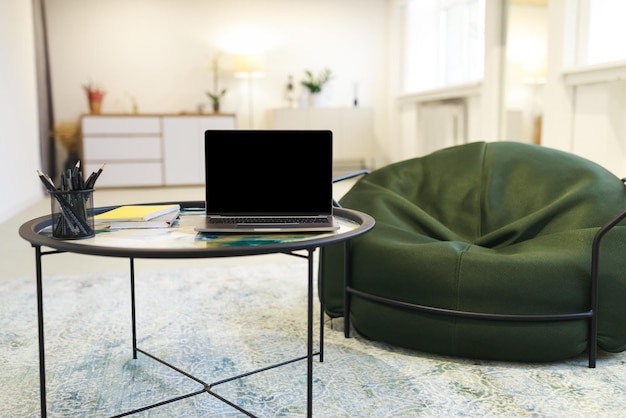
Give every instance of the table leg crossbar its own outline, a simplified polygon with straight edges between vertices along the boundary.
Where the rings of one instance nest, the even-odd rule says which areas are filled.
[[[241,374],[211,383],[208,383],[173,365],[142,349],[136,348],[137,352],[141,353],[146,356],[181,374],[190,379],[195,381],[203,386],[202,389],[136,409],[111,417],[115,418],[127,416],[142,412],[171,403],[206,393],[216,398],[241,412],[246,415],[252,417],[256,416],[227,399],[212,390],[216,386],[259,373],[300,361],[308,358],[308,356],[303,356]],[[320,352],[315,352],[312,356],[318,356]]]

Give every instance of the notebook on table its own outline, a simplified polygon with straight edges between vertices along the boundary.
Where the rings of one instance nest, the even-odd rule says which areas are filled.
[[[207,130],[205,134],[205,194],[206,216],[202,225],[197,226],[195,230],[200,232],[259,233],[333,231],[339,228],[332,214],[332,132],[327,130]]]

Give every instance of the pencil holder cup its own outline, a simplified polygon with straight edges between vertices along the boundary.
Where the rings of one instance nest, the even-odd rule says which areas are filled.
[[[64,191],[57,190],[53,191],[49,191],[51,197],[52,237],[62,239],[81,239],[95,236],[94,228],[93,209],[93,189],[84,189],[86,190]]]

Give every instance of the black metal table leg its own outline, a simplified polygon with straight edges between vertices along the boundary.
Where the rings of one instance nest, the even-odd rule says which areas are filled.
[[[350,256],[350,242],[348,239],[344,244],[344,255],[343,259],[344,263],[344,294],[343,292],[344,300],[344,334],[345,338],[350,338],[350,322],[351,300],[349,289],[351,286]]]
[[[36,246],[36,270],[37,292],[38,327],[39,349],[39,365],[40,387],[41,417],[44,418],[47,416],[46,393],[45,353],[44,338],[43,298],[42,277],[42,264],[41,259],[42,255],[40,246]]]
[[[131,298],[131,313],[132,341],[132,345],[133,359],[137,359],[137,354],[136,321],[136,316],[135,293],[135,279],[134,258],[130,257],[130,276]]]
[[[313,380],[313,293],[314,289],[313,282],[313,250],[309,248],[308,253],[308,313],[307,326],[308,330],[307,343],[307,417],[312,418]]]
[[[324,298],[325,300],[325,277],[324,273],[325,269],[324,264],[324,258],[322,254],[323,248],[320,251],[320,262],[318,278],[319,282],[319,293],[320,297],[318,297],[320,305],[320,332],[319,361],[323,363],[324,345],[324,329],[325,307]]]

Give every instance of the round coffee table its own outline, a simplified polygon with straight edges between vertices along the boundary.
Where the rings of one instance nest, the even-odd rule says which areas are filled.
[[[301,360],[307,359],[307,416],[312,417],[313,356],[317,356],[323,362],[323,324],[324,306],[321,307],[319,352],[313,352],[313,340],[314,250],[333,244],[342,243],[347,247],[343,254],[349,254],[348,248],[350,239],[370,231],[375,223],[374,219],[365,213],[344,208],[334,208],[334,215],[340,226],[339,231],[328,233],[267,234],[250,235],[246,234],[217,234],[199,233],[194,230],[204,219],[204,202],[193,201],[189,202],[161,202],[157,203],[180,203],[181,214],[177,223],[169,228],[143,229],[97,230],[95,237],[78,240],[62,240],[51,237],[51,216],[38,217],[25,223],[19,228],[19,234],[35,248],[36,260],[40,377],[41,417],[47,416],[46,397],[44,326],[42,282],[43,276],[41,259],[43,255],[68,252],[96,256],[129,258],[130,264],[133,359],[139,352],[202,384],[204,389],[124,413],[125,416],[203,393],[208,393],[247,415],[255,416],[232,402],[212,392],[212,388],[223,382],[207,383],[137,347],[135,310],[134,259],[179,259],[232,257],[279,253],[308,259],[308,318],[307,355],[227,379],[229,381]],[[101,213],[115,207],[95,208],[94,213]],[[320,275],[320,288],[323,292],[324,278]]]

